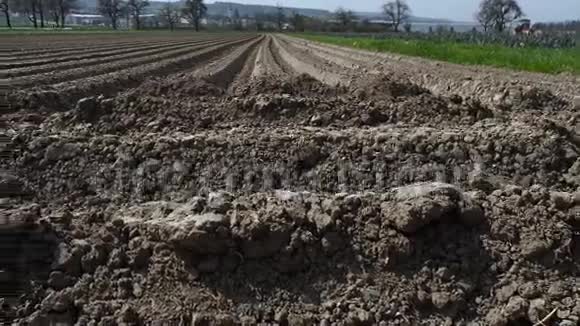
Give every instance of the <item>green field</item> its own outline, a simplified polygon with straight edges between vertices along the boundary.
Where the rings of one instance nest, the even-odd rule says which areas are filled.
[[[305,34],[297,34],[295,36],[319,42],[367,50],[383,52],[389,52],[438,60],[461,64],[478,65],[483,65],[529,71],[555,74],[564,73],[580,74],[580,48],[566,49],[520,48],[511,48],[495,45],[478,45],[449,42],[439,42],[420,40],[383,39],[379,40],[367,38],[328,36]]]

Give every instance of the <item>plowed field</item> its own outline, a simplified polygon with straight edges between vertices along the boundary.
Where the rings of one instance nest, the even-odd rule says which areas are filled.
[[[535,74],[456,65],[319,44],[286,35],[176,33],[161,35],[0,37],[8,49],[0,53],[0,83],[10,86],[5,95],[7,107],[0,117],[0,319],[24,325],[304,325],[580,325],[580,136],[576,130],[580,107],[580,83],[576,77]]]

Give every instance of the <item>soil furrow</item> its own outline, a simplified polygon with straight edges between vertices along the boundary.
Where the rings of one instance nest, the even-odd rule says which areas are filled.
[[[233,52],[206,65],[201,69],[196,72],[192,75],[198,78],[202,78],[225,89],[235,79],[237,75],[243,68],[248,56],[259,42],[263,40],[260,38],[250,42],[239,47]]]
[[[285,73],[281,66],[276,62],[273,56],[272,51],[272,36],[267,36],[262,44],[256,57],[256,61],[254,65],[254,69],[252,73],[252,77],[258,77],[266,75],[275,75],[280,76],[285,75]]]
[[[207,40],[198,40],[180,43],[174,43],[166,45],[148,47],[132,48],[118,53],[106,54],[97,54],[88,56],[89,59],[82,60],[84,59],[77,58],[73,61],[68,58],[64,58],[56,61],[61,63],[52,62],[48,65],[44,66],[27,67],[26,69],[17,69],[5,70],[0,76],[4,76],[4,78],[13,78],[38,74],[57,70],[60,72],[70,69],[81,67],[92,66],[110,62],[139,58],[159,54],[172,50],[176,50],[195,45],[207,43]],[[217,39],[212,39],[213,41]]]
[[[301,60],[319,68],[320,70],[324,70],[330,72],[340,75],[341,74],[348,74],[352,75],[354,73],[344,69],[344,67],[337,65],[333,62],[322,57],[317,55],[312,49],[306,46],[301,46],[295,43],[291,42],[285,37],[280,37],[279,40],[281,45],[287,49],[287,51],[300,58]]]
[[[325,70],[323,66],[303,61],[304,57],[298,58],[295,54],[288,51],[281,43],[278,38],[274,37],[273,41],[275,50],[280,58],[284,61],[286,65],[290,66],[292,70],[300,74],[308,74],[317,79],[329,85],[336,85],[340,83],[348,83],[348,79],[335,72]]]
[[[252,71],[252,75],[258,76],[266,74],[265,71],[264,56],[263,51],[264,53],[264,48],[267,43],[263,42],[258,48],[256,55],[256,60],[254,64],[254,70]]]
[[[190,42],[199,41],[204,39],[196,39],[198,40],[182,41],[176,41],[152,43],[151,42],[139,44],[137,43],[124,46],[111,47],[109,50],[105,47],[93,49],[71,54],[71,53],[62,54],[40,58],[38,56],[33,58],[30,60],[16,59],[15,62],[5,63],[0,62],[1,69],[9,69],[24,68],[64,62],[89,59],[128,53],[139,50],[145,50],[174,45],[183,44]]]
[[[58,84],[52,85],[45,89],[33,89],[25,91],[21,91],[11,94],[11,103],[20,103],[21,107],[30,108],[38,107],[41,103],[45,103],[47,98],[53,99],[49,105],[53,108],[63,107],[68,108],[79,99],[90,94],[103,94],[109,96],[125,89],[135,87],[151,76],[163,76],[200,66],[208,60],[234,47],[247,42],[254,37],[235,40],[214,42],[209,46],[199,47],[192,53],[171,59],[167,59],[131,68]]]
[[[87,51],[107,50],[111,49],[129,47],[140,45],[156,43],[166,43],[176,41],[162,40],[156,41],[152,40],[144,41],[131,41],[127,40],[127,41],[116,43],[107,42],[102,44],[96,44],[92,43],[87,45],[70,48],[62,48],[57,46],[53,49],[41,49],[26,51],[28,50],[17,51],[10,53],[4,53],[0,55],[0,62],[9,61],[32,60],[42,58],[42,59],[55,58],[64,54],[81,54]]]
[[[3,44],[4,54],[26,54],[27,52],[31,54],[40,54],[52,51],[64,52],[87,49],[95,49],[99,47],[110,47],[114,45],[123,46],[138,43],[145,44],[149,42],[185,41],[189,39],[210,37],[214,34],[208,33],[202,33],[194,35],[186,33],[177,33],[170,35],[135,35],[131,33],[123,35],[110,36],[101,35],[97,38],[92,37],[88,41],[86,35],[77,37],[70,35],[63,37],[67,40],[64,40],[58,36],[44,36],[36,37],[36,41],[33,41],[34,45],[27,45],[29,41],[26,37],[20,36],[16,37],[12,40],[8,37],[3,37]]]
[[[366,56],[361,55],[357,56],[350,53],[337,51],[333,51],[328,48],[312,42],[304,42],[300,39],[292,38],[284,38],[289,42],[300,48],[313,50],[311,55],[321,57],[322,60],[326,60],[349,69],[357,69],[374,65],[373,63],[381,59],[380,57],[370,55]],[[379,62],[375,64],[379,67]]]
[[[365,68],[372,71],[377,69],[383,73],[403,76],[413,82],[438,94],[450,96],[460,93],[464,95],[476,98],[485,103],[498,104],[498,99],[515,95],[532,88],[548,91],[565,100],[571,100],[576,94],[580,94],[580,84],[575,76],[557,76],[535,73],[510,71],[489,67],[465,66],[449,63],[432,61],[425,59],[408,57],[394,54],[370,52],[317,43],[309,41],[303,41],[309,44],[313,44],[316,48],[325,47],[333,53],[343,53],[342,57],[352,56],[356,58],[355,64],[363,60],[369,60],[370,64]]]
[[[227,87],[227,93],[231,94],[235,94],[236,89],[238,89],[239,85],[247,85],[250,80],[252,76],[252,72],[254,71],[258,53],[260,48],[267,38],[267,36],[262,36],[257,42],[253,44],[248,48],[243,57],[243,61],[241,63],[241,57],[233,62],[233,70],[237,70],[237,73],[235,74],[235,78],[228,80]]]
[[[478,67],[462,67],[393,55],[338,48],[281,35],[182,34],[192,38],[180,38],[177,31],[166,36],[167,46],[134,53],[116,54],[119,61],[89,67],[104,58],[88,58],[84,77],[78,67],[54,76],[67,81],[14,91],[8,98],[16,111],[0,115],[0,245],[11,249],[0,255],[0,320],[17,325],[402,325],[577,325],[580,318],[580,220],[580,134],[575,131],[580,114],[565,101],[565,91],[575,91],[571,77],[506,72]],[[54,49],[86,41],[58,36]],[[42,47],[40,36],[25,39],[26,47]],[[198,46],[166,51],[183,42],[198,42]],[[117,36],[104,36],[95,46],[114,43]],[[488,102],[488,95],[502,93],[497,102]],[[135,40],[148,37],[136,32]]]
[[[10,79],[10,83],[16,87],[21,88],[36,87],[40,85],[49,85],[83,78],[90,76],[100,75],[140,65],[144,65],[162,60],[168,60],[182,56],[186,56],[191,52],[215,43],[225,43],[229,40],[219,40],[213,40],[203,41],[194,45],[190,45],[184,48],[175,50],[165,51],[158,55],[141,57],[109,63],[100,64],[88,67],[75,68],[63,71],[57,71],[30,76],[20,77]]]

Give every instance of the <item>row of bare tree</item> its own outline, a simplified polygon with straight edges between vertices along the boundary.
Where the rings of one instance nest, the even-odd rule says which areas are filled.
[[[382,9],[383,13],[392,25],[394,31],[398,32],[401,24],[408,21],[409,17],[410,19],[411,10],[409,6],[405,0],[394,0],[383,4]],[[337,22],[345,29],[353,23],[357,18],[354,12],[341,7],[336,10],[334,15]]]
[[[175,26],[180,20],[182,18],[186,19],[191,26],[193,26],[196,31],[199,31],[200,27],[200,23],[201,19],[205,16],[207,12],[207,8],[203,1],[204,0],[186,0],[181,8],[177,4],[168,3],[163,7],[160,13],[161,19],[173,30]]]
[[[49,21],[53,21],[57,27],[65,27],[65,19],[72,9],[77,8],[77,0],[0,0],[0,11],[4,14],[7,27],[12,28],[11,19],[11,13],[18,13],[27,17],[35,28],[44,28]],[[108,19],[113,29],[117,29],[119,25],[119,20],[123,17],[130,17],[133,19],[135,28],[140,30],[142,16],[146,8],[150,5],[149,0],[98,0],[97,5],[97,11]],[[167,3],[162,9],[159,14],[172,30],[182,18],[186,19],[197,31],[200,27],[200,22],[207,12],[207,7],[202,0],[186,0],[181,7],[174,3]]]
[[[98,0],[98,9],[99,13],[108,18],[113,29],[117,29],[119,21],[122,17],[128,16],[132,17],[136,29],[141,29],[141,16],[150,4],[148,0]],[[164,22],[173,30],[183,17],[198,31],[200,27],[200,22],[207,11],[207,7],[202,0],[186,0],[182,6],[169,2],[160,10],[159,15]]]
[[[134,19],[136,29],[140,29],[141,25],[141,17],[146,7],[150,6],[149,0],[98,0],[97,5],[97,9],[99,13],[108,18],[113,29],[117,29],[119,21],[122,17],[130,16]]]
[[[44,27],[47,21],[53,21],[56,26],[65,27],[65,16],[76,7],[77,0],[0,0],[0,9],[4,14],[7,26],[11,28],[10,17],[10,12],[20,13],[27,17],[35,28]],[[482,0],[479,10],[475,17],[485,31],[503,32],[510,23],[524,15],[522,10],[516,0]],[[113,29],[117,29],[121,17],[132,17],[136,29],[141,29],[141,18],[146,8],[150,5],[149,0],[98,0],[97,4],[99,13],[108,18]],[[158,14],[172,31],[183,17],[198,31],[200,27],[200,21],[206,14],[207,8],[203,0],[187,0],[181,5],[168,2]],[[391,23],[394,31],[398,31],[401,24],[409,21],[411,10],[406,0],[393,0],[382,5],[383,13]],[[352,11],[339,8],[335,13],[335,19],[346,29],[357,18]],[[282,8],[278,5],[278,19],[279,30],[282,30],[283,15]],[[304,21],[301,16],[297,16],[300,22]]]
[[[28,18],[35,28],[39,27],[43,28],[47,22],[52,21],[58,27],[65,27],[65,17],[70,11],[70,10],[75,8],[77,0],[0,0],[0,11],[2,11],[5,17],[7,27],[12,28],[10,17],[10,13],[13,12],[22,14]]]
[[[483,0],[480,4],[479,11],[476,13],[475,17],[485,31],[494,31],[499,33],[504,32],[510,23],[524,16],[524,13],[516,0]]]
[[[509,24],[524,15],[522,10],[516,0],[482,0],[479,10],[474,17],[481,25],[485,31],[503,32]],[[382,8],[383,13],[390,22],[394,31],[398,33],[400,25],[408,21],[411,14],[411,9],[405,0],[394,0],[384,4]],[[339,24],[345,27],[349,26],[356,18],[355,14],[351,11],[340,8],[335,12],[335,18]]]

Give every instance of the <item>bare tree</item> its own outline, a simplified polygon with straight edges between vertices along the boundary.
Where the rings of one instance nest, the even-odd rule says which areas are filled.
[[[479,11],[475,14],[475,18],[477,22],[481,25],[484,30],[484,33],[488,31],[492,25],[492,16],[489,11],[491,7],[486,4],[487,1],[484,1],[480,3],[480,7]]]
[[[39,3],[38,0],[19,0],[11,2],[13,11],[19,13],[28,18],[31,23],[33,24],[34,28],[38,28],[38,19],[37,15]]]
[[[6,24],[7,27],[11,29],[12,28],[10,18],[10,5],[8,0],[1,0],[0,3],[0,11],[2,11],[4,13]]]
[[[48,10],[48,13],[54,22],[55,26],[59,28],[61,20],[60,17],[60,12],[59,8],[58,3],[59,0],[45,0],[45,3]]]
[[[267,20],[267,16],[266,14],[262,12],[262,13],[259,12],[255,14],[254,18],[256,22],[256,30],[258,31],[262,31],[264,28],[264,24]]]
[[[356,18],[356,17],[353,12],[349,10],[345,10],[344,8],[340,7],[335,11],[334,17],[335,15],[335,19],[339,22],[342,27],[345,31],[348,27],[352,25],[352,23]]]
[[[63,28],[65,27],[65,20],[66,16],[70,13],[71,10],[77,8],[78,5],[77,0],[57,0],[58,9],[60,18],[61,20],[60,27]]]
[[[234,30],[242,30],[243,26],[242,27],[242,22],[240,14],[238,9],[236,8],[233,13],[232,18],[232,22]]]
[[[48,0],[37,0],[38,4],[37,9],[38,7],[38,16],[40,20],[40,27],[43,28],[45,27],[45,23],[44,25],[45,19],[45,10],[47,9],[48,5]]]
[[[28,18],[33,24],[34,28],[38,28],[38,19],[37,15],[38,9],[40,6],[40,4],[38,0],[24,0],[23,3],[27,4],[25,9],[25,13]]]
[[[123,4],[122,8],[121,6],[121,11],[119,15],[119,20],[121,17],[125,17],[126,23],[126,28],[129,29],[131,28],[131,12],[126,4]]]
[[[128,0],[127,6],[132,15],[135,22],[135,27],[138,31],[140,29],[141,25],[140,17],[146,7],[148,7],[150,4],[148,0]]]
[[[111,23],[112,29],[117,29],[119,19],[122,15],[124,10],[124,3],[120,0],[98,0],[97,7],[98,12],[109,19]]]
[[[196,31],[199,31],[200,23],[201,19],[206,15],[207,9],[206,5],[203,2],[203,0],[186,0],[182,9],[182,13],[183,17],[187,19],[191,25],[195,28]]]
[[[395,0],[387,3],[383,5],[383,12],[391,21],[395,32],[399,32],[399,26],[410,18],[411,9],[405,0]]]
[[[39,5],[38,1],[36,0],[30,0],[26,1],[26,0],[23,2],[29,4],[25,9],[25,13],[28,18],[33,24],[34,28],[38,28],[37,9]]]
[[[290,21],[293,26],[295,31],[300,32],[304,32],[305,28],[305,17],[300,14],[296,12],[293,12],[293,14],[290,18]]]
[[[164,5],[159,14],[161,18],[162,21],[167,24],[168,27],[173,31],[177,23],[179,23],[180,17],[181,19],[181,14],[178,8],[173,4],[168,2],[168,3]]]
[[[53,20],[56,26],[64,28],[65,26],[65,21],[66,17],[70,12],[70,10],[76,8],[77,4],[77,0],[44,0],[49,14]]]
[[[284,10],[280,3],[278,3],[277,6],[276,18],[278,29],[278,31],[282,31],[284,22],[285,22],[286,18],[284,12]]]
[[[502,32],[506,30],[507,25],[524,15],[522,10],[516,0],[483,0],[480,5],[479,12],[475,15],[484,28],[484,29],[492,27],[496,32]]]

